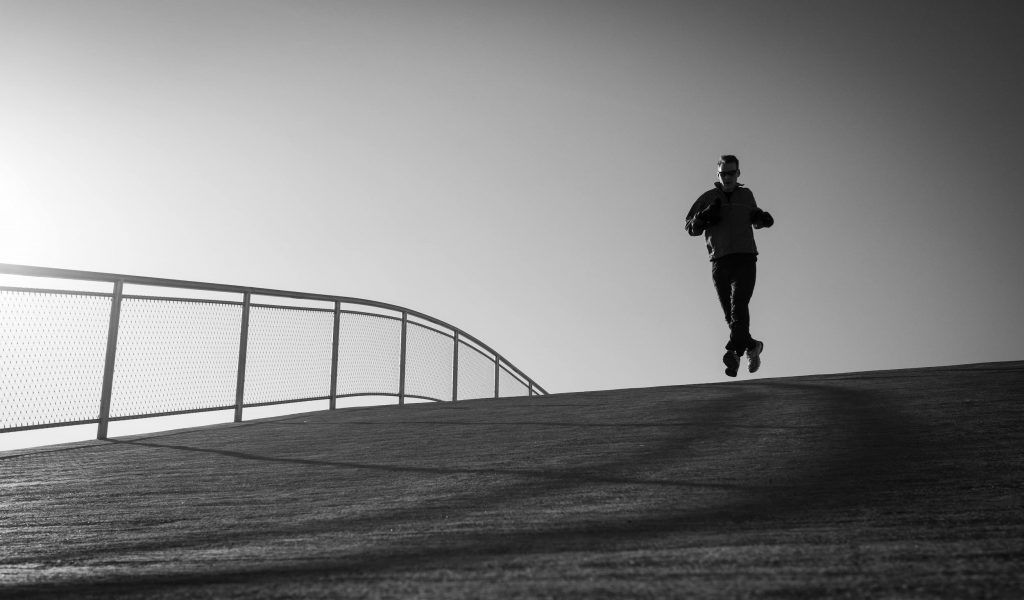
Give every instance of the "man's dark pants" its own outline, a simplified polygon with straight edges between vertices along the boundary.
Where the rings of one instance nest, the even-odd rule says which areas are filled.
[[[712,260],[712,273],[715,286],[730,332],[730,339],[725,348],[741,354],[754,347],[755,343],[750,334],[750,318],[748,306],[755,288],[757,255],[753,254],[731,254]]]

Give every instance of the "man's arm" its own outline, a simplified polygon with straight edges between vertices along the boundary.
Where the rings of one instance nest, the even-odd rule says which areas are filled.
[[[716,202],[710,205],[707,204],[702,196],[694,203],[686,217],[685,230],[692,236],[698,236],[704,233],[707,228],[716,224],[720,217],[720,203]]]
[[[759,208],[755,205],[755,206],[751,213],[751,222],[754,228],[755,229],[768,228],[774,225],[774,219],[770,213]]]

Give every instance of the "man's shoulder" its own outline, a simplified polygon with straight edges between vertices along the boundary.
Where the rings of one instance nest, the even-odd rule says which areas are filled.
[[[699,195],[693,203],[692,210],[696,210],[711,202],[713,197],[712,193],[716,190],[709,190]]]

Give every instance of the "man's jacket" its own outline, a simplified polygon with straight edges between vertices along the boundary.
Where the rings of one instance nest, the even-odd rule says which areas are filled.
[[[751,191],[739,184],[728,198],[720,183],[716,183],[715,187],[700,196],[687,214],[685,228],[692,237],[704,234],[710,259],[714,260],[730,254],[758,254],[752,229],[771,226],[773,219],[759,209]],[[703,211],[717,203],[720,218],[715,224],[707,223],[702,216]]]

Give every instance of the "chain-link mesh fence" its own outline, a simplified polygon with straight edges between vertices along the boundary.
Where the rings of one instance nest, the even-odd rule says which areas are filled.
[[[493,397],[495,389],[495,366],[494,359],[488,356],[471,344],[460,341],[459,346],[459,360],[458,399],[476,399]]]
[[[454,341],[453,336],[409,321],[407,325],[407,349],[405,394],[411,396],[417,396],[437,400],[451,400],[453,396]]]
[[[397,395],[399,391],[401,370],[401,341],[402,321],[398,318],[368,314],[344,312],[340,315],[339,334],[337,394],[341,396],[354,395]]]
[[[158,299],[141,297],[124,297],[122,301],[110,411],[110,418],[151,415],[234,407],[242,311],[240,303]]]
[[[248,405],[302,399],[327,398],[330,393],[334,314],[332,310],[323,310],[252,305],[250,313],[244,396],[244,403]]]
[[[0,430],[71,423],[98,419],[111,305],[110,295],[31,292],[2,289],[0,293],[0,421]]]
[[[83,423],[100,423],[101,438],[109,421],[235,408],[238,419],[244,407],[332,398],[392,396],[444,401],[494,397],[496,376],[501,397],[531,394],[529,380],[477,340],[428,316],[376,302],[285,292],[280,295],[309,306],[282,306],[248,302],[251,293],[273,296],[275,291],[0,264],[0,274],[34,277],[65,277],[91,284],[115,283],[113,293],[10,287],[0,287],[0,432]],[[122,284],[186,290],[193,297],[121,295]],[[196,297],[199,289],[220,298],[244,297],[244,301]],[[336,368],[336,386],[332,391],[332,366]],[[310,308],[331,303],[333,308]]]
[[[516,397],[529,395],[530,391],[530,387],[502,365],[499,369],[499,393],[500,397]]]

